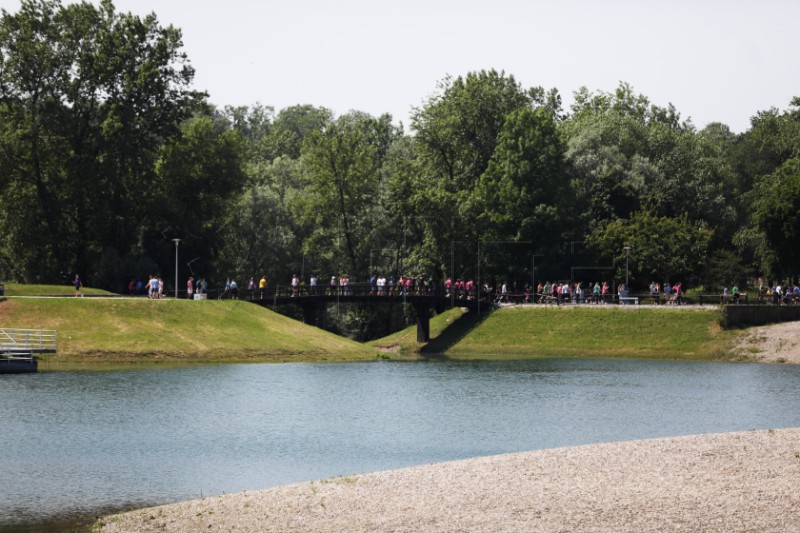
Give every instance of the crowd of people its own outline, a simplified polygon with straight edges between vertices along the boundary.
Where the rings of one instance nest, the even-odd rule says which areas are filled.
[[[132,296],[146,295],[149,299],[161,299],[166,295],[164,279],[159,275],[154,275],[150,274],[146,282],[140,279],[131,278],[128,284],[128,294]],[[187,282],[186,291],[188,299],[192,299],[194,294],[204,294],[208,292],[208,283],[205,279],[200,277],[195,280],[195,277],[190,277]]]
[[[759,302],[765,303],[770,302],[776,305],[794,305],[800,303],[800,285],[796,284],[792,285],[788,283],[783,283],[777,281],[770,284],[761,284],[759,288]],[[734,286],[734,289],[738,292],[738,288]]]
[[[364,293],[376,296],[435,295],[461,300],[473,300],[480,297],[484,301],[496,303],[543,303],[605,304],[617,301],[623,304],[633,300],[638,301],[638,297],[630,297],[626,284],[619,284],[615,296],[608,282],[560,282],[540,281],[535,289],[529,283],[512,285],[505,281],[500,281],[495,284],[482,283],[479,290],[475,280],[449,277],[443,282],[436,282],[432,276],[388,276],[375,272],[366,283],[353,284],[349,275],[331,276],[327,288],[320,287],[318,278],[312,273],[307,284],[295,274],[290,278],[290,296],[326,294],[347,296]],[[683,304],[681,283],[660,285],[654,282],[650,287],[654,303]]]
[[[482,301],[494,303],[579,304],[639,303],[647,298],[646,294],[631,295],[626,283],[620,283],[614,291],[607,281],[599,281],[587,283],[578,281],[540,281],[535,288],[530,283],[510,285],[506,280],[491,284],[484,281],[479,288],[475,280],[450,277],[439,283],[431,275],[403,276],[396,277],[375,272],[366,283],[353,283],[349,274],[333,275],[327,283],[321,282],[315,274],[311,274],[307,283],[294,274],[286,288],[291,296],[312,295],[349,295],[365,293],[376,296],[436,295],[459,300],[473,300],[480,297]],[[800,303],[800,285],[777,282],[760,284],[758,302],[779,305],[792,305]],[[684,303],[682,283],[660,283],[653,281],[648,286],[650,301],[654,304],[680,305]],[[165,285],[161,275],[150,275],[147,281],[131,279],[127,287],[130,295],[146,295],[151,299],[162,299],[165,294]],[[242,296],[249,299],[263,299],[269,297],[267,277],[263,275],[259,280],[251,276]],[[206,278],[190,276],[186,283],[186,298],[193,299],[195,294],[205,295],[210,291]],[[734,283],[730,288],[725,285],[719,298],[722,304],[741,303],[746,294]],[[230,277],[225,280],[224,290],[219,293],[220,298],[239,299],[242,291],[235,278]],[[77,273],[73,282],[77,296],[81,295],[82,282]]]
[[[321,287],[317,276],[311,273],[307,285],[296,273],[292,276],[287,288],[291,296],[310,295],[342,295],[365,294],[377,296],[438,295],[459,300],[473,300],[480,297],[484,301],[496,303],[545,303],[605,304],[617,300],[624,304],[630,298],[625,284],[620,284],[614,297],[609,282],[539,282],[535,291],[529,283],[512,285],[505,281],[500,281],[495,284],[484,282],[479,289],[475,280],[449,277],[443,282],[436,282],[432,276],[390,276],[377,273],[371,275],[368,282],[353,284],[349,275],[332,275],[326,287]],[[680,282],[673,285],[665,283],[663,287],[664,302],[671,304],[680,304],[682,291]],[[651,291],[655,303],[661,303],[662,285],[652,284]]]
[[[371,295],[382,296],[427,295],[437,292],[438,287],[431,277],[420,276],[416,277],[408,276],[399,276],[396,280],[394,276],[388,277],[377,273],[372,275],[367,283],[357,284],[353,283],[349,274],[333,275],[324,288],[315,274],[311,274],[307,286],[295,273],[291,278],[289,287],[293,297],[302,294],[317,295],[323,294],[331,296],[335,295],[350,296],[364,289]]]
[[[154,275],[150,274],[147,282],[133,278],[128,282],[128,291],[130,295],[147,295],[148,298],[153,299],[160,299],[164,297],[165,287],[164,281],[160,275]]]

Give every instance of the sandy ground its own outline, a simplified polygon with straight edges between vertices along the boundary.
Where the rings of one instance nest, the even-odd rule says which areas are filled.
[[[683,532],[800,532],[800,428],[635,441],[556,449],[472,459],[294,485],[173,504],[105,518],[99,531],[108,532],[360,532]]]
[[[750,328],[742,331],[737,352],[759,362],[800,364],[800,322],[795,321]]]

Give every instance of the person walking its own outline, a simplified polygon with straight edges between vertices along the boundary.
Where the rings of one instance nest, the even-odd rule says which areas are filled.
[[[251,277],[247,288],[251,300],[255,299],[254,298],[254,294],[256,287],[255,280],[254,282],[254,277]]]
[[[76,292],[75,295],[77,297],[82,297],[81,290],[82,286],[82,282],[78,273],[76,273],[73,282],[74,287]]]
[[[238,295],[239,291],[238,289],[238,285],[235,279],[231,278],[230,283],[230,291],[231,299],[238,299]]]
[[[145,287],[147,291],[149,299],[155,299],[158,289],[158,281],[155,276],[151,275],[149,276],[149,280]]]
[[[675,296],[675,301],[676,305],[680,305],[683,303],[682,298],[683,291],[682,288],[682,282],[678,282],[673,288],[673,292]]]
[[[318,280],[316,276],[312,273],[309,280],[310,293],[315,296],[317,293]]]
[[[337,293],[337,287],[338,283],[337,278],[334,274],[331,278],[329,285],[330,289],[329,290],[329,294],[332,295],[336,295]]]

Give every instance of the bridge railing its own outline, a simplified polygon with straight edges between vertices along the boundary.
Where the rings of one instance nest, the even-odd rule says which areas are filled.
[[[7,328],[0,328],[0,353],[12,354],[32,352],[35,353],[55,353],[57,346],[57,332],[53,330],[19,329]]]
[[[387,285],[382,287],[363,282],[353,282],[346,285],[318,285],[314,287],[305,284],[295,287],[288,285],[277,285],[268,287],[264,289],[246,289],[237,291],[239,299],[256,300],[264,300],[289,297],[325,296],[355,296],[359,297],[374,296],[444,296],[443,288],[436,284],[417,285],[402,288],[396,285],[392,286]],[[234,296],[230,291],[224,291],[216,296],[221,299],[228,299]]]
[[[622,297],[618,294],[595,295],[587,289],[580,298],[576,293],[555,295],[538,293],[524,290],[512,290],[504,295],[495,288],[481,294],[481,305],[523,304],[572,305],[610,304],[615,305],[683,305],[774,304],[773,297],[742,292],[736,297],[717,294],[703,294],[681,295],[680,299],[676,299],[674,294],[668,295],[661,293],[654,295],[644,292],[630,293]],[[273,285],[263,289],[239,289],[237,297],[246,300],[273,300],[295,297],[333,296],[352,297],[420,297],[437,298],[450,301],[456,305],[460,302],[466,304],[477,302],[477,291],[451,288],[450,292],[441,284],[420,284],[416,282],[410,287],[401,287],[397,285],[388,285],[381,287],[365,282],[352,282],[347,285],[320,284],[314,287],[304,284],[294,287],[288,284]],[[215,292],[211,290],[208,298],[230,299],[235,295],[229,291]],[[800,304],[800,298],[779,302],[783,305]]]
[[[678,301],[674,296],[661,293],[654,295],[644,292],[631,293],[621,297],[617,294],[594,295],[591,291],[587,291],[579,298],[576,293],[553,295],[521,290],[512,290],[505,294],[493,289],[481,294],[481,305],[523,304],[572,305],[610,304],[615,305],[721,305],[734,304],[743,305],[775,303],[771,295],[761,296],[742,292],[735,298],[731,295],[725,296],[718,294],[682,294]],[[288,284],[272,285],[264,289],[239,289],[236,297],[245,300],[273,300],[295,297],[323,296],[364,297],[432,297],[450,301],[455,304],[477,302],[477,291],[451,288],[450,292],[441,284],[415,284],[410,287],[401,287],[397,285],[388,285],[381,287],[365,282],[352,282],[347,285],[338,285],[321,284],[314,287],[304,284],[294,287]],[[234,297],[233,292],[210,290],[208,296],[212,299],[229,299]],[[790,299],[779,303],[783,305],[800,304],[800,299]]]
[[[275,294],[282,297],[326,295],[331,296],[339,295],[344,296],[426,296],[441,295],[441,288],[435,284],[426,284],[401,287],[397,285],[386,285],[381,287],[365,282],[352,282],[346,285],[319,285],[315,287],[304,285],[294,287],[290,285],[280,285],[276,287]]]

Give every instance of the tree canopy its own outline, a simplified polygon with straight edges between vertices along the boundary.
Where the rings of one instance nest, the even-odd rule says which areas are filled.
[[[77,272],[105,288],[120,291],[128,279],[171,269],[176,237],[191,272],[215,279],[261,277],[285,282],[294,274],[340,275],[364,281],[375,271],[396,275],[474,278],[479,268],[486,281],[522,285],[531,279],[532,253],[536,253],[537,278],[599,277],[589,266],[617,265],[614,280],[621,280],[620,262],[627,257],[633,286],[676,278],[710,288],[759,277],[797,279],[800,260],[794,246],[800,230],[800,99],[755,114],[749,130],[737,135],[718,122],[699,130],[671,104],[657,105],[625,82],[609,92],[578,89],[570,110],[563,110],[558,90],[523,86],[511,74],[490,69],[442,78],[431,96],[413,110],[409,133],[393,123],[392,117],[352,111],[340,116],[325,108],[304,103],[278,110],[265,105],[214,108],[194,85],[194,69],[183,50],[180,29],[160,24],[155,13],[144,17],[118,12],[110,0],[64,4],[58,0],[23,0],[17,12],[2,11],[0,36],[0,278],[60,282]]]
[[[90,271],[104,250],[114,247],[121,255],[144,254],[156,247],[144,239],[150,233],[163,230],[172,223],[159,212],[168,185],[156,168],[162,146],[169,140],[180,136],[182,122],[191,116],[205,96],[190,87],[195,73],[181,48],[181,33],[177,28],[160,26],[155,14],[142,18],[117,12],[109,0],[97,6],[84,2],[65,6],[55,0],[25,0],[16,14],[4,12],[0,27],[0,143],[2,147],[0,192],[7,207],[0,218],[0,233],[8,237],[2,251],[8,262],[27,279],[56,280],[70,270]]]

